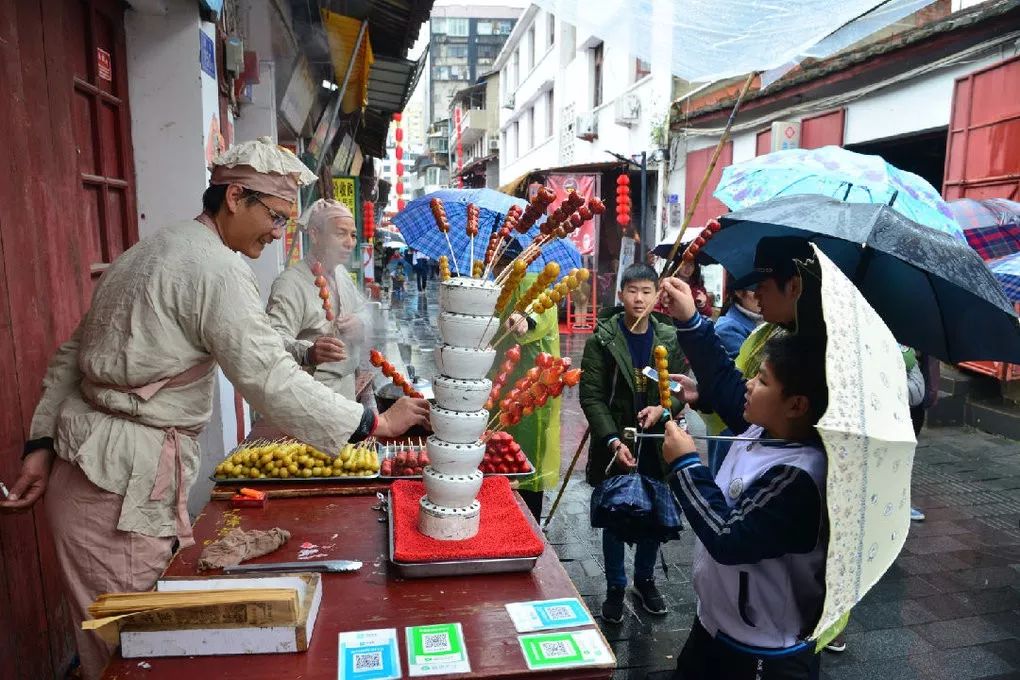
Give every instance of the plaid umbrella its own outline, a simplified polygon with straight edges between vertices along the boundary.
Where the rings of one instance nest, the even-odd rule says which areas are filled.
[[[443,189],[415,199],[393,218],[408,245],[434,259],[444,255],[450,257],[450,247],[444,234],[439,231],[431,211],[431,200],[436,197],[443,201],[450,227],[449,236],[455,257],[450,261],[451,272],[454,270],[454,258],[463,275],[470,275],[470,240],[465,231],[467,206],[470,202],[479,208],[478,232],[474,245],[474,259],[483,259],[491,232],[499,228],[511,206],[526,207],[528,202],[491,189]],[[557,239],[543,247],[541,256],[529,267],[529,271],[540,271],[548,261],[559,262],[563,275],[572,268],[580,267],[580,257],[576,249],[564,239]],[[523,247],[532,242],[539,234],[538,224],[545,220],[540,220],[526,235],[515,234],[516,241]]]
[[[1020,301],[1020,252],[1016,252],[1010,255],[987,262],[992,273],[999,282],[1008,299],[1014,304]]]
[[[962,230],[938,192],[923,178],[890,165],[879,156],[859,154],[836,146],[826,146],[815,149],[792,149],[775,152],[726,167],[713,195],[733,210],[748,208],[764,201],[784,196],[808,194],[825,196],[852,203],[875,203],[888,205],[914,222],[949,234],[960,241],[964,240]]]
[[[967,241],[986,261],[1006,256],[1020,251],[1020,203],[1003,199],[994,198],[981,200],[969,199],[952,200],[948,204],[953,216],[963,229]]]

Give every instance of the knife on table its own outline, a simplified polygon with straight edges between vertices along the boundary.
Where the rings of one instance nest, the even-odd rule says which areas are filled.
[[[324,560],[320,561],[308,561],[273,563],[245,564],[224,567],[223,571],[228,574],[235,573],[260,572],[316,572],[337,573],[355,571],[359,570],[363,565],[362,561],[342,560]]]

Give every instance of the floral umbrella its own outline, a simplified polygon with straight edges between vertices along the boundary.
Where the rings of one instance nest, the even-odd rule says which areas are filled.
[[[810,638],[825,640],[824,634],[840,621],[890,567],[904,544],[910,524],[910,480],[916,442],[908,410],[906,372],[900,349],[890,330],[849,279],[815,244],[811,244],[820,263],[822,308],[827,330],[826,369],[829,394],[828,408],[816,426],[827,453],[826,499],[829,523],[829,541],[825,573],[826,593],[822,614]]]
[[[928,182],[915,174],[895,168],[878,156],[858,154],[836,146],[826,146],[815,149],[792,149],[775,152],[726,167],[713,195],[733,210],[749,207],[770,199],[799,194],[819,195],[854,203],[878,203],[887,205],[914,222],[949,234],[960,241],[966,240],[948,205]]]

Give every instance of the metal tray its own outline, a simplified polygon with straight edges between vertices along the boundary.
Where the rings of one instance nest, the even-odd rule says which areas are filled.
[[[392,514],[392,494],[387,491],[387,501],[386,506],[388,530],[389,562],[394,567],[397,576],[408,579],[447,576],[454,576],[514,572],[528,572],[534,569],[539,557],[475,559],[422,563],[400,562],[394,559],[394,524]]]
[[[529,459],[528,463],[530,468],[527,472],[507,473],[484,473],[484,476],[503,476],[512,479],[522,478],[530,476],[536,472]],[[395,447],[384,445],[379,446],[379,455],[380,463],[395,456],[399,449],[404,447]],[[403,479],[422,479],[422,475],[407,475],[403,476],[389,475],[384,475],[380,472],[379,477],[386,480]]]
[[[325,477],[300,477],[274,478],[268,477],[263,479],[245,478],[219,478],[211,474],[208,478],[217,484],[230,484],[255,485],[269,483],[304,483],[327,482],[345,482],[345,483],[369,480],[374,480],[380,477],[379,472],[372,475],[363,476]]]

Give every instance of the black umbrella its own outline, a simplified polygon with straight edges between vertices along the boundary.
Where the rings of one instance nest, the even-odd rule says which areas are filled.
[[[1020,322],[1000,286],[977,253],[949,235],[917,224],[885,205],[849,203],[822,196],[802,195],[774,199],[721,217],[722,228],[706,243],[701,253],[724,266],[736,279],[755,273],[754,256],[761,238],[799,236],[818,245],[851,279],[901,343],[951,363],[975,360],[994,360],[1020,364]]]

